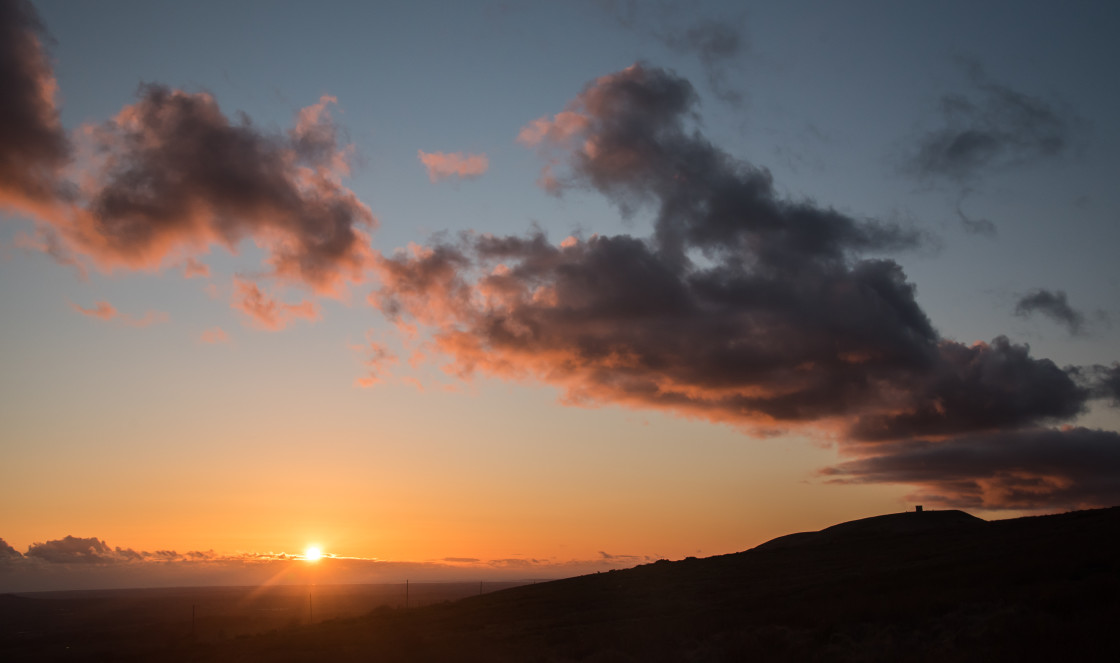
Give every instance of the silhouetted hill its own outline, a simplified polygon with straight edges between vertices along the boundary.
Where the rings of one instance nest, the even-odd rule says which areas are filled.
[[[1112,634],[1120,616],[1120,507],[1050,516],[987,522],[953,511],[885,516],[844,523],[818,532],[780,538],[743,553],[674,562],[663,561],[630,569],[526,586],[421,609],[380,609],[364,618],[339,620],[211,645],[177,644],[151,657],[165,660],[388,661],[1014,661],[1120,661],[1120,644]]]
[[[782,536],[760,545],[754,550],[765,549],[770,550],[795,546],[825,544],[847,539],[868,539],[876,537],[927,532],[953,533],[986,526],[988,522],[959,510],[944,510],[900,513],[876,516],[838,524],[816,532],[804,532]]]

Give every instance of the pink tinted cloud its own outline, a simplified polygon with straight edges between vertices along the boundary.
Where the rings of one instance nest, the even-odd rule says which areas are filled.
[[[465,155],[461,152],[451,153],[436,152],[432,153],[426,153],[421,150],[417,152],[420,160],[428,170],[430,181],[435,182],[450,177],[455,177],[461,179],[471,179],[479,177],[487,171],[489,164],[486,154],[469,154]]]
[[[60,230],[75,250],[104,268],[157,269],[169,260],[191,258],[217,244],[235,252],[240,241],[249,238],[264,249],[274,276],[307,285],[322,294],[337,294],[347,282],[361,282],[370,257],[368,234],[376,223],[370,210],[341,182],[347,151],[338,146],[326,99],[301,113],[295,128],[286,136],[265,135],[246,122],[231,123],[208,93],[191,94],[151,84],[142,88],[140,101],[121,110],[113,120],[86,132],[97,156],[83,175],[83,200]]]
[[[73,303],[70,304],[74,310],[84,315],[98,318],[104,320],[110,320],[116,317],[118,314],[117,310],[110,303],[103,301],[95,303],[94,307],[90,308],[85,308]]]
[[[205,278],[210,276],[210,270],[208,265],[192,257],[188,257],[182,265],[184,278]]]
[[[363,358],[362,362],[365,374],[355,379],[355,386],[363,388],[370,388],[390,377],[389,367],[400,362],[398,356],[385,344],[368,338],[366,345],[352,346],[353,350],[362,354]]]
[[[200,342],[208,344],[218,344],[227,343],[229,340],[229,336],[224,330],[216,326],[203,331],[200,336]]]
[[[43,81],[49,71],[30,27],[14,30],[22,45],[0,47],[0,78],[20,95],[13,97],[20,125],[0,127],[0,132],[15,131],[12,140],[0,140],[0,202],[32,213],[54,245],[42,240],[25,243],[70,261],[79,260],[105,269],[155,270],[174,264],[185,265],[185,276],[205,275],[205,267],[194,258],[216,245],[235,253],[244,239],[263,247],[272,276],[309,287],[321,295],[341,296],[348,284],[363,282],[371,257],[369,234],[377,224],[371,211],[341,180],[349,174],[353,147],[341,144],[328,107],[335,99],[327,96],[299,113],[294,128],[285,134],[262,133],[247,120],[229,121],[210,94],[185,92],[158,85],[143,85],[137,101],[103,124],[84,127],[79,136],[83,161],[73,164]],[[62,181],[61,170],[73,166],[74,181]]]
[[[561,144],[578,135],[587,129],[592,119],[585,112],[573,110],[567,110],[556,114],[550,119],[546,116],[533,121],[521,129],[516,140],[524,145],[531,147],[544,143]]]
[[[166,323],[169,319],[169,315],[165,312],[149,310],[142,317],[137,318],[129,314],[121,313],[112,305],[105,301],[100,301],[90,308],[85,308],[73,303],[69,303],[72,309],[84,315],[107,321],[114,320],[126,325],[134,327],[145,327],[153,324]]]
[[[291,322],[297,319],[313,321],[318,320],[320,316],[314,302],[306,299],[294,304],[282,302],[267,294],[251,281],[234,278],[234,291],[231,307],[247,315],[253,327],[270,331],[278,331],[283,329]]]

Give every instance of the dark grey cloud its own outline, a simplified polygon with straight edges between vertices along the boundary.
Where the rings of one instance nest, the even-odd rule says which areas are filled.
[[[1071,371],[1059,368],[1051,360],[1031,358],[1029,346],[1014,344],[1002,336],[987,344],[966,345],[946,340],[940,342],[939,360],[927,371],[916,372],[897,383],[896,388],[902,387],[895,402],[902,411],[862,415],[850,431],[853,437],[862,440],[895,440],[934,435],[951,435],[970,432],[1027,427],[1068,420],[1084,412],[1092,392],[1078,383]]]
[[[847,454],[884,455],[915,440],[1031,430],[1076,418],[1101,391],[1085,383],[1084,370],[1060,367],[1003,337],[969,346],[941,337],[916,300],[914,287],[896,261],[870,254],[920,247],[924,237],[895,223],[854,217],[805,200],[779,197],[769,172],[724,153],[694,129],[696,95],[688,82],[665,70],[638,65],[592,82],[564,112],[529,123],[518,138],[550,157],[541,183],[556,193],[576,188],[599,190],[625,214],[651,213],[653,234],[571,237],[556,245],[540,232],[521,237],[469,234],[381,259],[382,286],[371,301],[409,330],[415,322],[431,327],[433,349],[450,358],[449,371],[464,376],[477,372],[517,379],[536,378],[561,387],[566,402],[652,408],[733,424],[758,433],[804,426],[835,433]]]
[[[825,469],[822,473],[832,481],[856,483],[899,483],[917,486],[919,491],[912,499],[939,505],[994,509],[1072,509],[1120,504],[1120,433],[1078,427],[1067,429],[1032,429],[963,436],[935,441],[913,440],[896,443],[883,448],[882,452]]]
[[[1087,370],[1090,385],[1097,397],[1110,400],[1113,406],[1120,407],[1120,361],[1109,366],[1096,365]]]
[[[22,558],[24,556],[0,537],[0,562]]]
[[[921,135],[905,163],[905,171],[920,178],[938,178],[961,184],[973,182],[990,172],[1029,162],[1057,157],[1069,151],[1080,123],[1077,116],[1053,102],[1015,90],[991,80],[976,62],[966,63],[972,88],[966,92],[946,94],[941,98],[939,112],[942,125]]]
[[[603,551],[599,551],[600,558],[611,561],[626,562],[628,563],[641,561],[644,559],[648,559],[648,556],[644,556],[627,554],[614,554]]]
[[[61,126],[54,102],[55,81],[44,43],[48,37],[33,6],[24,0],[0,0],[0,207],[9,206],[26,209],[49,203],[63,193],[58,179],[59,171],[69,162],[71,149],[66,135]]]
[[[1015,315],[1022,317],[1029,317],[1035,313],[1041,314],[1066,327],[1070,333],[1076,335],[1082,333],[1085,323],[1085,316],[1069,304],[1066,293],[1060,290],[1054,291],[1043,289],[1036,289],[1021,297],[1016,304]]]
[[[27,558],[51,563],[68,564],[93,564],[114,563],[128,557],[112,549],[104,542],[94,537],[88,538],[82,538],[68,535],[62,539],[56,540],[50,540],[44,543],[33,543],[26,554]]]

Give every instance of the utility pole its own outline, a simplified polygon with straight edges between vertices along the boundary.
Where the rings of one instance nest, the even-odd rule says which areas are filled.
[[[409,581],[410,580],[406,579],[406,603],[405,608],[407,609],[409,606]]]
[[[312,598],[312,594],[309,590],[309,623],[313,623],[313,613]]]

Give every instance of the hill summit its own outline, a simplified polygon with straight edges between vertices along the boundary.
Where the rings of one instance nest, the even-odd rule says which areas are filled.
[[[844,539],[848,539],[920,533],[941,532],[946,533],[973,530],[986,526],[987,521],[960,510],[923,510],[863,518],[834,525],[819,531],[795,533],[779,537],[757,546],[754,550],[770,550],[805,545],[819,545]]]

